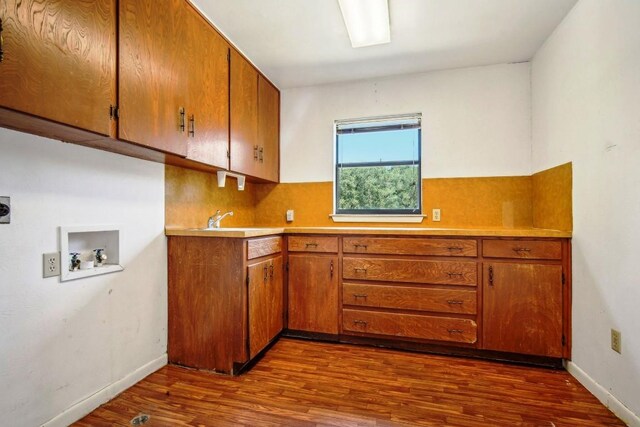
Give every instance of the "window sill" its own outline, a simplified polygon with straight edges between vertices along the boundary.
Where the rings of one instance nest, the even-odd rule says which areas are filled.
[[[340,223],[360,222],[369,223],[422,223],[423,219],[426,218],[426,215],[384,215],[385,214],[375,215],[349,214],[332,214],[330,216],[333,222]]]

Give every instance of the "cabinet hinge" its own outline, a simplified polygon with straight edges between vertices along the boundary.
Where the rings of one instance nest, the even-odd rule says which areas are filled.
[[[565,335],[562,335],[562,346],[566,346],[566,339]]]
[[[565,282],[565,275],[563,271],[561,278],[562,277],[562,283],[564,286]]]
[[[119,107],[118,107],[114,105],[110,105],[110,118],[111,120],[115,120],[119,119]]]

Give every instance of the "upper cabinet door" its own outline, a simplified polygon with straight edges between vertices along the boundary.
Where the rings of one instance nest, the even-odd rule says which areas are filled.
[[[230,170],[255,177],[258,169],[258,74],[254,67],[235,50],[231,48],[231,72],[230,121],[231,125],[230,132]]]
[[[111,124],[109,114],[110,105],[115,104],[116,38],[116,0],[1,0],[0,5],[4,58],[0,65],[0,106],[107,136],[110,135]]]
[[[260,170],[259,177],[269,181],[275,182],[279,182],[279,133],[280,129],[279,122],[280,96],[279,91],[263,77],[259,75],[258,86],[258,138]]]
[[[182,156],[187,155],[187,126],[186,105],[190,63],[184,43],[187,36],[187,13],[190,6],[183,0],[168,0],[161,3],[151,0],[120,0],[119,43],[119,99],[120,115],[118,129],[118,138]]]
[[[188,127],[187,131],[189,136],[187,158],[203,163],[228,170],[229,127],[229,47],[226,41],[192,8],[188,17],[189,40],[188,47],[190,64],[189,87],[187,115]]]

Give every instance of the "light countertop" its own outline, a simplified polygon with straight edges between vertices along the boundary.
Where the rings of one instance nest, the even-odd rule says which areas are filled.
[[[570,238],[573,233],[566,231],[532,228],[435,228],[413,227],[239,227],[237,228],[222,228],[213,230],[181,228],[165,228],[165,234],[169,236],[214,237],[239,238],[247,238],[281,234],[305,234],[368,235],[395,235],[418,236],[446,236],[469,237],[521,237],[544,238]]]

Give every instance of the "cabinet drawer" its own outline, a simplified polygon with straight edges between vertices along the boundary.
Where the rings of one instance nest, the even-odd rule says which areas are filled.
[[[316,236],[289,236],[288,241],[288,250],[292,252],[317,252],[338,253],[338,237]]]
[[[343,313],[343,331],[399,337],[466,343],[475,343],[477,339],[477,325],[475,321],[467,319],[381,312],[345,309]]]
[[[433,289],[417,287],[357,284],[343,283],[343,304],[356,306],[389,308],[449,313],[470,314],[476,314],[477,302],[476,291],[472,291],[452,289]]]
[[[407,260],[372,258],[343,257],[343,278],[347,279],[421,283],[454,285],[475,286],[477,282],[477,262],[434,261],[422,260]]]
[[[252,259],[282,252],[282,236],[271,236],[273,237],[268,237],[256,239],[252,239],[247,242],[247,259]]]
[[[343,237],[343,253],[352,253],[387,254],[409,255],[454,256],[477,257],[477,244],[476,240],[469,239],[409,238],[379,238]]]
[[[482,252],[484,257],[506,258],[529,259],[543,259],[558,260],[562,258],[562,249],[560,241],[524,240],[494,240],[488,239],[483,241],[483,247]]]

